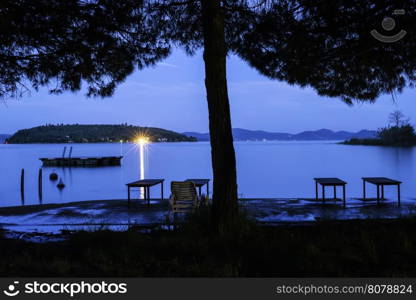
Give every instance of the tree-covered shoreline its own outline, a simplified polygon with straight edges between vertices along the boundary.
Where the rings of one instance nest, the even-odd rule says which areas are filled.
[[[341,144],[352,145],[377,146],[392,146],[405,147],[416,146],[416,136],[414,127],[410,123],[409,119],[405,117],[403,113],[399,111],[394,111],[389,116],[389,126],[379,129],[377,133],[377,138],[373,138],[361,139],[355,138],[345,141]]]
[[[82,125],[78,124],[68,125],[61,124],[55,125],[48,124],[46,125],[20,130],[5,141],[10,144],[48,143],[113,143],[122,141],[125,142],[134,142],[138,137],[143,136],[147,137],[150,142],[193,142],[197,139],[175,132],[159,128],[147,127],[142,127],[124,124],[118,125]]]
[[[351,145],[372,146],[380,146],[401,147],[409,147],[416,146],[416,140],[411,141],[401,142],[392,143],[384,141],[378,138],[370,139],[358,139],[354,138],[343,142],[340,144]]]

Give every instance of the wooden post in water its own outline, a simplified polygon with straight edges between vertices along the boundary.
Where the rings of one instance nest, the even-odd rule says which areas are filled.
[[[43,195],[42,186],[42,169],[39,169],[38,178],[38,191],[40,205],[42,202]]]
[[[70,167],[72,166],[71,159],[72,153],[72,149],[73,149],[71,145],[69,152],[68,159],[69,159],[69,163],[68,163]]]
[[[21,171],[21,196],[22,204],[24,204],[24,174],[25,172],[23,168]]]

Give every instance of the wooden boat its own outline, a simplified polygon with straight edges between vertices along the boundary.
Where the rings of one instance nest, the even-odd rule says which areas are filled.
[[[66,166],[75,167],[91,167],[114,166],[120,166],[121,162],[122,156],[110,156],[106,157],[71,157],[49,158],[40,158],[40,159],[45,167],[50,166],[57,166],[68,167]]]

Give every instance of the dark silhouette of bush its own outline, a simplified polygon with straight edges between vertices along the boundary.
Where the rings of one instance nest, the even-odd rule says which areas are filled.
[[[355,138],[345,141],[344,144],[355,145],[367,145],[390,146],[411,146],[416,145],[416,136],[414,127],[409,123],[410,119],[406,118],[402,112],[397,110],[393,112],[389,115],[389,125],[385,127],[378,130],[376,139],[359,139]]]
[[[416,137],[414,127],[409,124],[400,126],[395,126],[383,128],[378,132],[378,137],[382,142],[383,144],[390,145],[416,145]]]

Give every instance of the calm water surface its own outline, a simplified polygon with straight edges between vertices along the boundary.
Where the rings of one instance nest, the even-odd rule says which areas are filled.
[[[382,176],[389,177],[403,181],[402,192],[404,200],[416,200],[416,175],[415,171],[416,147],[408,148],[352,146],[340,145],[335,142],[236,142],[238,184],[240,196],[246,198],[313,198],[315,193],[313,177],[338,177],[347,181],[347,198],[361,197],[362,189],[361,177]],[[126,198],[126,183],[140,178],[139,151],[134,144],[73,144],[73,156],[106,156],[123,155],[122,165],[118,167],[86,168],[43,168],[43,203],[59,203],[89,200],[122,199]],[[40,157],[61,157],[64,145],[60,144],[35,145],[0,145],[0,206],[12,206],[22,204],[20,193],[20,169],[25,168],[25,195],[24,204],[38,204],[37,180],[38,172],[41,167]],[[145,178],[165,178],[165,195],[169,195],[169,183],[173,180],[183,180],[189,178],[212,178],[209,143],[162,143],[147,145],[145,151]],[[60,192],[56,187],[56,182],[52,182],[47,178],[53,170],[60,176],[67,186]],[[396,194],[395,188],[386,188],[386,196],[394,198]],[[151,190],[151,197],[159,197],[160,188],[155,188]],[[375,193],[375,188],[368,186],[368,194]]]

